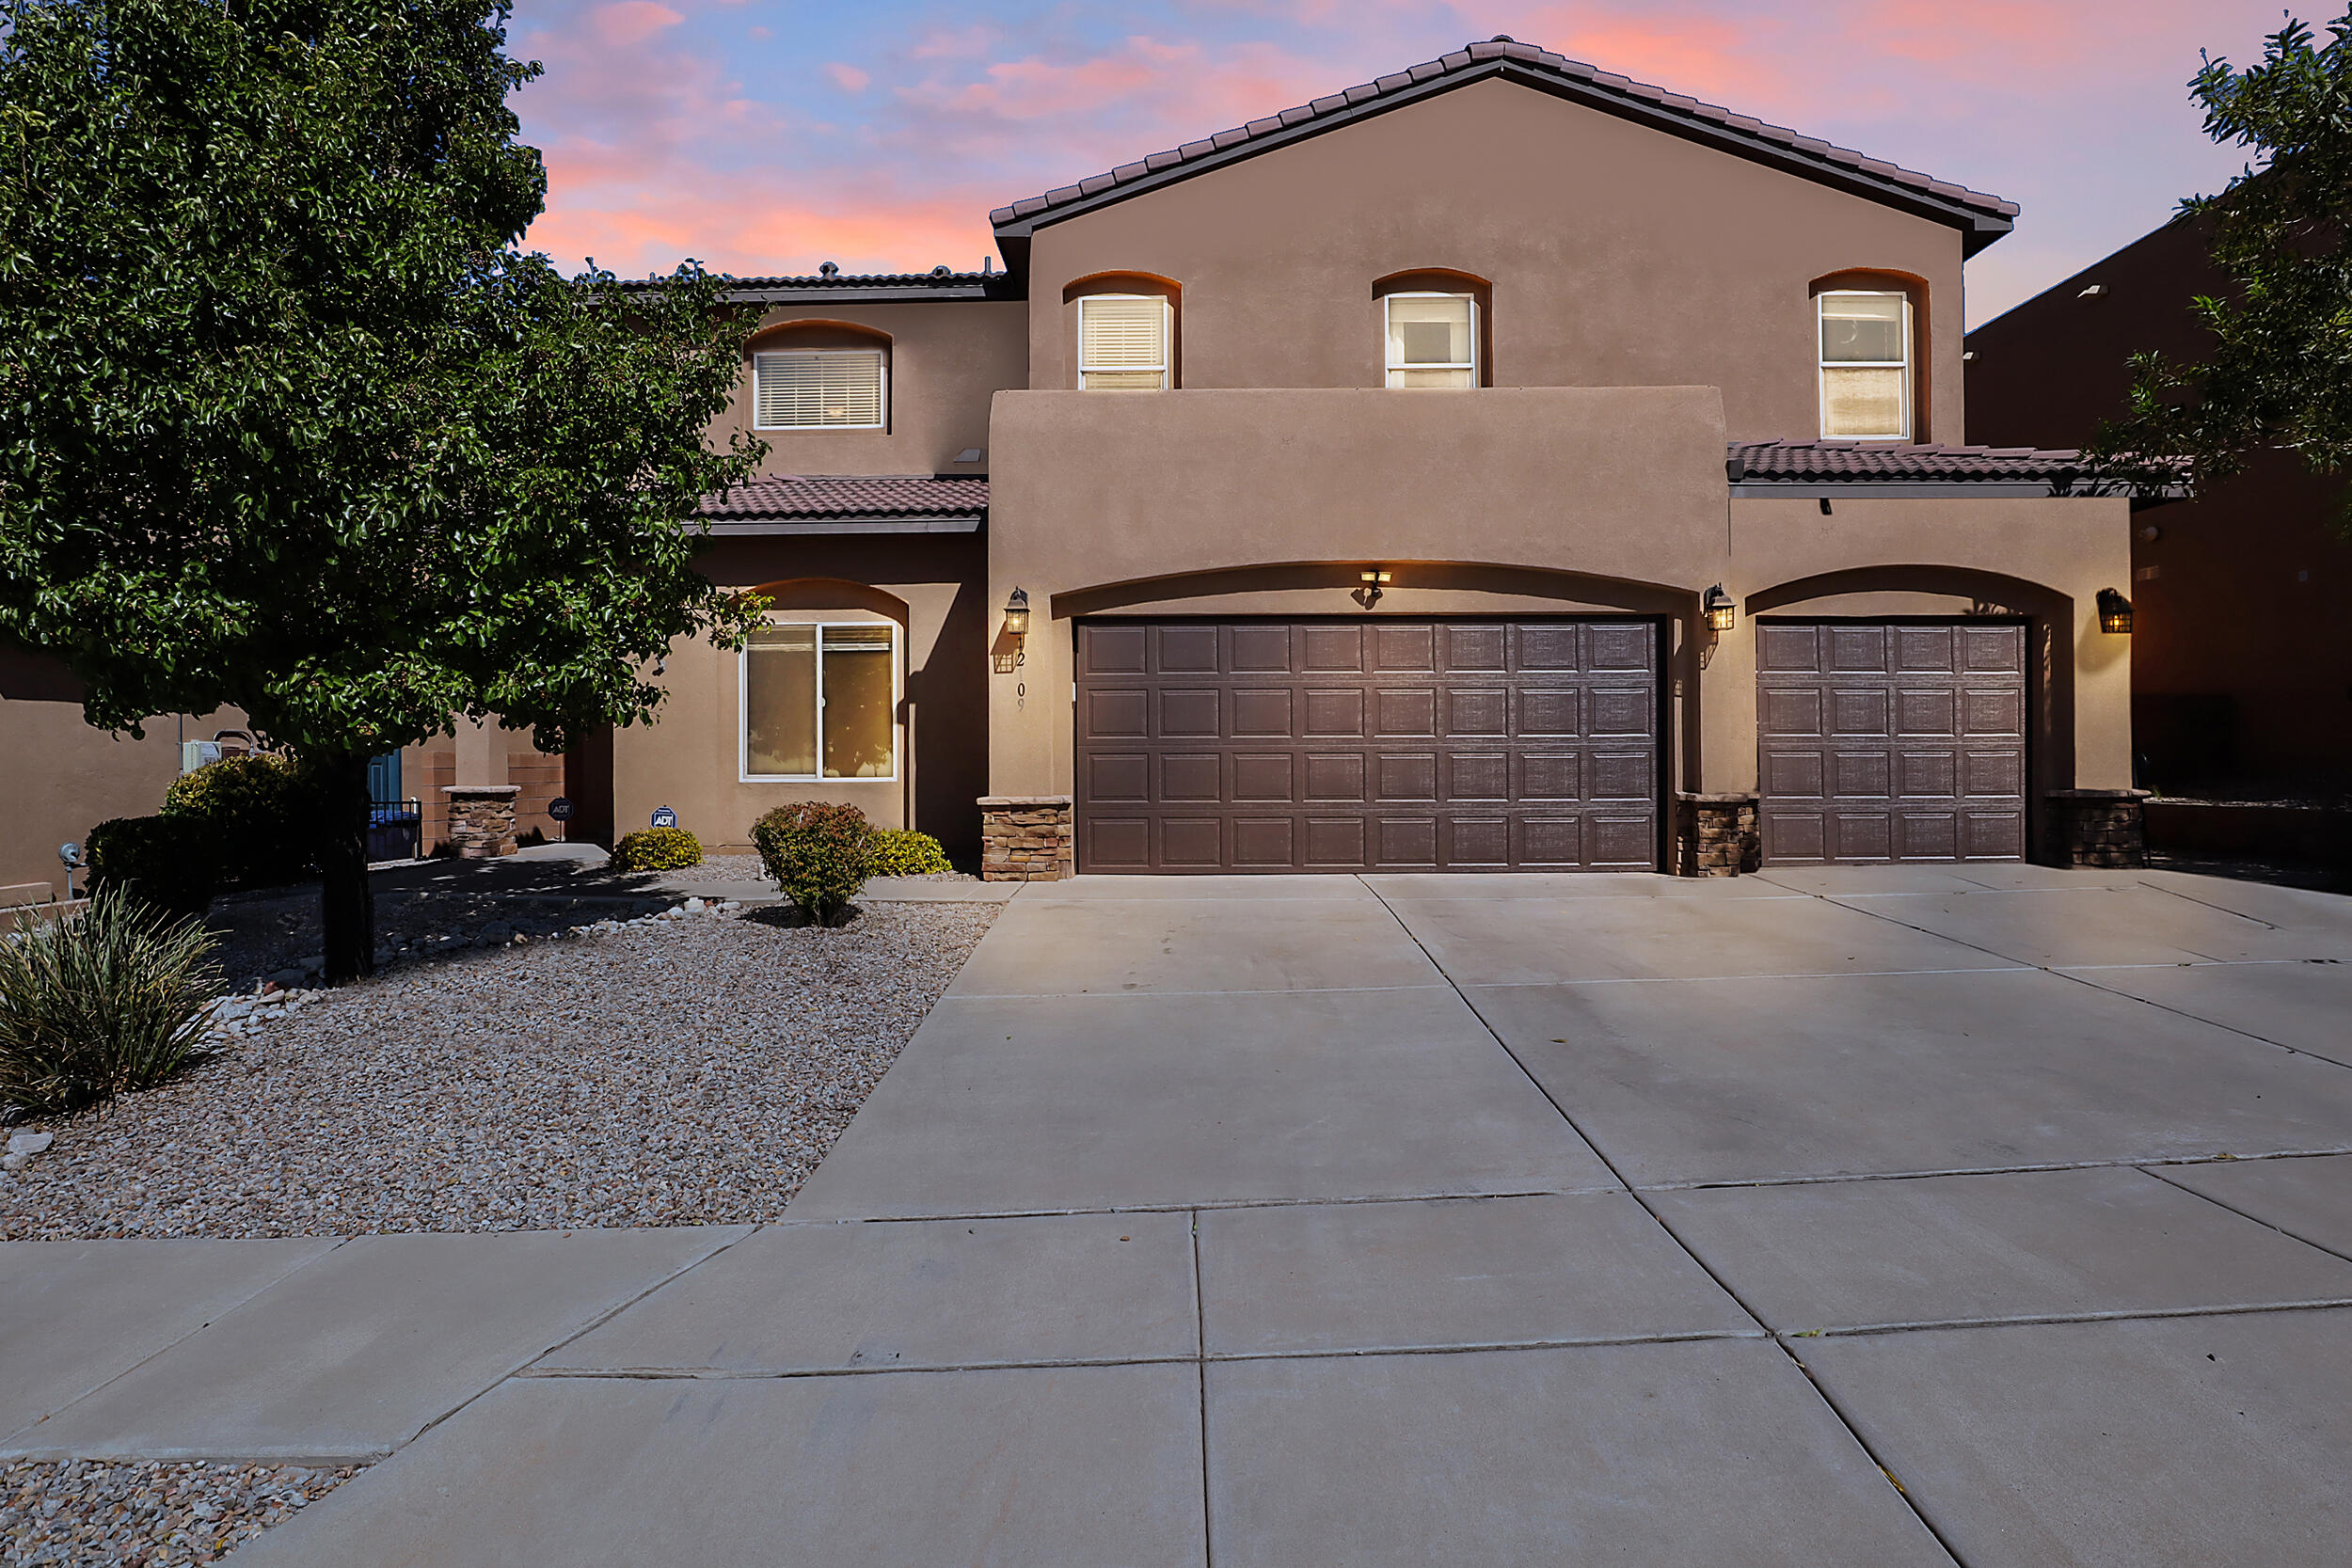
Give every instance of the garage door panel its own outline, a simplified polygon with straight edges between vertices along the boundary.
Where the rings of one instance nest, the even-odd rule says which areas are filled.
[[[1109,871],[1507,869],[1514,866],[1656,868],[1659,852],[1659,635],[1654,623],[1559,620],[1236,621],[1080,623],[1077,771],[1080,868]]]
[[[1759,623],[1759,770],[1765,854],[1772,863],[2021,859],[2025,847],[2025,627],[2015,623],[1949,622]]]
[[[1295,760],[1290,752],[1275,753],[1235,753],[1232,759],[1232,795],[1236,801],[1255,803],[1273,802],[1290,803],[1295,800],[1294,781],[1296,770]]]
[[[1218,646],[1219,642],[1218,628],[1213,626],[1168,626],[1158,628],[1159,643],[1156,669],[1159,673],[1214,673],[1219,671]]]
[[[1366,798],[1366,760],[1362,752],[1309,752],[1305,758],[1306,798],[1314,802],[1362,802]]]

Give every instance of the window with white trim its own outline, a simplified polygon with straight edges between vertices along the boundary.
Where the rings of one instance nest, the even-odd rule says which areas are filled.
[[[823,349],[760,352],[754,355],[755,428],[767,430],[849,429],[883,429],[887,419],[886,356],[881,349]]]
[[[1476,301],[1470,295],[1428,293],[1399,293],[1387,295],[1383,300],[1386,383],[1390,388],[1472,388],[1478,385]]]
[[[898,626],[887,622],[771,624],[754,630],[740,655],[741,779],[747,781],[895,780],[897,776]]]
[[[1826,291],[1818,295],[1820,435],[1825,438],[1909,440],[1912,427],[1912,307],[1900,292]]]
[[[1099,293],[1079,298],[1081,387],[1088,389],[1166,389],[1170,384],[1171,308],[1165,297]]]

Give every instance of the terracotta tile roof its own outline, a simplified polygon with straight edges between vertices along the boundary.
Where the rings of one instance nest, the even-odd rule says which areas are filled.
[[[1738,483],[2070,483],[2084,476],[2085,466],[2078,451],[1931,444],[1860,444],[1849,441],[1783,440],[1730,444],[1727,467]]]
[[[2020,211],[2017,204],[1691,98],[1632,80],[1525,43],[1501,39],[1469,44],[1465,49],[1143,159],[993,211],[990,221],[999,229],[1030,220],[1124,185],[1155,179],[1168,170],[1214,157],[1234,147],[1318,120],[1351,118],[1439,78],[1515,70],[1571,89],[1576,96],[1611,99],[1746,142],[1780,159],[1811,164],[1846,178],[1856,177],[1998,218],[2014,217]]]
[[[989,486],[986,478],[948,476],[784,476],[756,479],[704,500],[699,515],[713,521],[766,519],[852,520],[892,518],[977,518],[986,512]]]

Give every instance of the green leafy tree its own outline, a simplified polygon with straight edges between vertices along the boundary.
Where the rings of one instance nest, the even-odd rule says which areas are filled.
[[[2090,452],[2105,467],[2142,482],[2185,482],[2198,489],[2241,472],[2249,454],[2272,447],[2296,451],[2315,472],[2337,473],[2352,466],[2352,11],[2330,24],[2325,44],[2296,20],[2266,40],[2261,63],[2241,70],[2209,57],[2188,86],[2214,140],[2252,150],[2249,166],[2219,195],[2183,201],[2181,214],[2209,227],[2212,261],[2232,285],[2221,297],[2200,296],[2190,306],[2212,341],[2202,360],[2185,363],[2155,353],[2137,355],[2127,415],[2103,427]]]
[[[63,657],[87,685],[89,721],[135,733],[147,717],[233,705],[326,778],[333,803],[321,854],[329,978],[373,969],[364,828],[367,758],[492,713],[553,752],[594,727],[645,720],[661,697],[644,673],[677,636],[739,642],[755,610],[693,571],[695,501],[747,476],[761,450],[741,436],[716,450],[706,436],[739,376],[747,321],[691,262],[661,287],[626,286],[606,271],[567,277],[519,243],[546,191],[540,154],[521,143],[506,98],[541,70],[504,55],[507,6],[495,0],[0,0],[0,631]]]

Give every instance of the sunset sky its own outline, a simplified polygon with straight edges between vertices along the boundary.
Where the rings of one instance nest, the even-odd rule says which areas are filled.
[[[1968,322],[1976,325],[2158,224],[2183,195],[2219,188],[2245,155],[2206,141],[2185,88],[2201,48],[2246,64],[2280,20],[2278,0],[1699,0],[1685,4],[1479,4],[1390,0],[1207,0],[800,3],[796,0],[518,0],[509,48],[548,71],[516,99],[526,136],[547,153],[549,204],[527,241],[571,267],[588,257],[628,277],[667,270],[687,255],[736,275],[804,272],[830,259],[848,271],[974,269],[992,249],[987,210],[1502,34],[2021,202],[2017,230],[1968,264]]]

